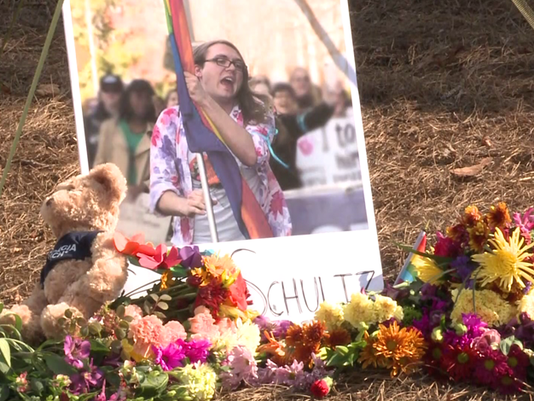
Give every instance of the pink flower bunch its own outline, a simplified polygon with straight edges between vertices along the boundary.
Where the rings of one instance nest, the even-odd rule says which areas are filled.
[[[187,334],[182,324],[177,321],[170,321],[164,325],[160,319],[153,315],[148,315],[130,322],[129,338],[133,341],[133,353],[143,358],[154,357],[152,346],[159,348],[166,348],[169,344],[174,343],[178,340],[187,338]]]

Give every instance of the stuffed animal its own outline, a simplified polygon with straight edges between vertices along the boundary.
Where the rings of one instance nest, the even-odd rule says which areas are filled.
[[[73,311],[73,317],[83,317],[87,319],[93,316],[103,304],[118,297],[126,282],[128,265],[126,257],[116,251],[113,240],[113,235],[118,219],[119,207],[125,196],[127,188],[126,181],[118,167],[112,164],[102,164],[92,169],[89,174],[77,176],[57,186],[53,194],[45,199],[41,208],[41,215],[58,239],[54,249],[49,252],[46,263],[41,272],[40,279],[29,298],[9,311],[19,315],[23,322],[22,336],[29,342],[41,341],[43,335],[47,338],[59,338],[64,335],[58,323],[58,319],[64,316],[66,309]],[[0,320],[14,322],[13,316],[5,313]]]

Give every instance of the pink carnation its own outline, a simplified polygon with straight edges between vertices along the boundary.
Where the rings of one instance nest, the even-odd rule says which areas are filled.
[[[195,309],[195,316],[189,319],[191,326],[190,330],[193,335],[191,337],[192,339],[197,340],[203,339],[208,340],[213,343],[220,335],[219,328],[214,324],[215,322],[208,308],[200,306]]]
[[[187,334],[183,326],[180,322],[176,321],[168,321],[163,327],[159,337],[157,341],[153,341],[153,345],[157,347],[165,348],[172,343],[174,343],[179,339],[185,340],[187,338]]]
[[[472,344],[473,348],[482,353],[486,352],[492,349],[492,345],[497,345],[500,343],[501,339],[500,335],[498,331],[494,329],[487,329],[481,336],[474,338]]]
[[[129,337],[134,340],[134,352],[146,358],[151,353],[151,346],[154,339],[159,339],[163,330],[163,325],[160,319],[153,315],[149,315],[132,322],[130,325]]]
[[[142,309],[138,306],[132,304],[125,307],[125,316],[129,316],[133,318],[133,321],[140,319],[144,316],[143,315]]]

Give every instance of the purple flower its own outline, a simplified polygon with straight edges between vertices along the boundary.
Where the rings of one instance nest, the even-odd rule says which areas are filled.
[[[223,365],[230,367],[230,371],[221,373],[222,387],[231,391],[235,389],[240,385],[242,381],[249,383],[254,382],[258,377],[258,368],[253,355],[246,347],[239,346],[232,349]]]
[[[104,375],[100,369],[92,364],[92,359],[89,365],[89,370],[81,372],[70,377],[71,381],[70,389],[73,393],[77,395],[88,392],[93,389],[101,387]]]
[[[464,282],[470,278],[472,273],[476,269],[476,265],[471,261],[470,257],[464,255],[458,257],[450,264],[451,268],[455,268],[460,279]],[[467,284],[472,284],[472,279],[471,281]]]
[[[516,226],[520,228],[521,234],[525,239],[528,245],[531,241],[531,233],[534,229],[534,216],[531,215],[534,210],[534,208],[529,208],[522,217],[519,213],[513,213],[513,220]]]
[[[185,268],[191,268],[202,267],[202,257],[199,250],[199,246],[185,246],[179,250],[179,254],[181,259],[182,259],[181,266]]]
[[[277,339],[284,339],[286,335],[288,328],[291,326],[292,322],[288,320],[279,320],[273,321],[266,317],[259,315],[253,322],[259,327],[261,335],[261,341],[265,342],[267,340],[264,333],[266,331],[270,333]]]
[[[155,347],[153,346],[152,348],[156,356],[155,363],[161,366],[164,371],[172,370],[177,367],[182,367],[183,365],[182,361],[184,360],[186,356],[182,345],[175,343],[171,343],[165,348]]]
[[[530,291],[532,287],[532,283],[530,281],[526,281],[525,286],[525,287],[522,291],[523,294],[525,295],[529,294]]]
[[[82,341],[78,339],[74,339],[70,335],[65,337],[64,347],[65,361],[77,369],[83,369],[83,364],[82,359],[88,358],[90,354],[90,350],[91,346],[89,341]]]
[[[487,323],[483,322],[476,314],[462,314],[463,323],[467,328],[467,334],[470,339],[481,336],[485,331],[487,327]]]
[[[198,362],[205,363],[207,358],[209,354],[209,350],[212,344],[207,340],[192,340],[188,342],[181,339],[176,341],[178,345],[181,346],[184,351],[185,356],[189,359],[190,363],[194,363]]]

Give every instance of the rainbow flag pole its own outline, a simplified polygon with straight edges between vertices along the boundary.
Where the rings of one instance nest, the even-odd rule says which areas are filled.
[[[197,153],[196,158],[198,165],[199,173],[201,181],[201,184],[205,201],[207,215],[210,232],[213,244],[219,242],[218,237],[216,226],[211,198],[209,191],[209,187],[205,165],[202,153]]]

